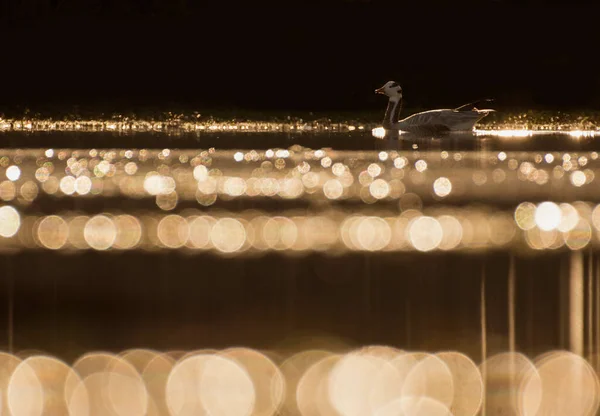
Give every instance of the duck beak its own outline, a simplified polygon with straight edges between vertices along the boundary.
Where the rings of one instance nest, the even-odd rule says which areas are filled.
[[[382,87],[377,89],[376,88],[375,93],[380,94],[385,94],[385,90],[384,87]]]

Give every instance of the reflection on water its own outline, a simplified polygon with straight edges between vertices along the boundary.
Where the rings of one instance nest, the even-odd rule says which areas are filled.
[[[17,415],[43,414],[62,415],[247,415],[268,416],[277,414],[334,416],[347,415],[475,416],[481,412],[492,416],[547,414],[592,415],[597,411],[600,403],[600,391],[598,377],[588,362],[578,355],[565,351],[551,351],[532,360],[519,353],[501,353],[491,356],[478,365],[465,355],[454,351],[431,353],[401,350],[377,344],[354,350],[337,350],[313,349],[296,352],[272,350],[262,351],[239,347],[222,350],[171,351],[163,353],[146,349],[127,350],[117,354],[93,352],[83,355],[70,366],[52,357],[43,355],[0,353],[0,360],[5,370],[0,379],[3,390],[2,412]]]
[[[476,136],[487,136],[510,137],[530,137],[534,135],[552,135],[556,136],[567,135],[574,138],[589,137],[594,137],[600,134],[600,131],[596,130],[568,130],[564,131],[560,130],[529,130],[525,129],[521,130],[514,130],[501,129],[497,130],[475,130],[474,132]]]
[[[30,150],[6,150],[0,154],[0,199],[9,205],[0,208],[0,247],[8,248],[137,249],[171,248],[208,249],[230,253],[270,250],[297,252],[312,250],[335,252],[347,250],[377,251],[483,249],[527,246],[534,249],[583,248],[596,243],[600,234],[600,206],[595,205],[598,196],[596,184],[600,166],[597,152],[428,152],[314,150],[295,146],[285,149],[219,151],[214,149],[202,151],[127,149],[102,150],[60,149]],[[114,207],[93,216],[84,212],[108,205]],[[43,216],[35,208],[41,204],[55,209]],[[119,209],[123,201],[129,201],[126,213]]]
[[[564,248],[579,250],[600,241],[600,205],[595,206],[581,202],[575,204],[546,202],[536,205],[526,202],[519,205],[513,213],[496,211],[483,207],[468,207],[460,209],[442,208],[424,212],[414,209],[407,210],[398,215],[390,211],[374,211],[369,215],[350,214],[343,211],[329,211],[308,216],[301,211],[280,213],[254,211],[242,213],[223,211],[211,215],[199,210],[186,209],[182,214],[153,214],[146,212],[126,214],[107,212],[96,215],[83,215],[76,213],[42,216],[20,214],[11,206],[0,207],[0,248],[4,250],[42,248],[54,250],[64,249],[71,250],[138,250],[173,249],[210,251],[216,254],[239,255],[276,251],[286,255],[314,252],[319,252],[337,255],[349,251],[381,252],[482,250],[517,249],[554,250]]]
[[[18,148],[0,150],[0,253],[8,353],[0,355],[0,409],[13,414],[134,415],[228,414],[243,415],[464,415],[595,414],[599,404],[600,266],[596,252],[600,239],[600,213],[598,133],[585,123],[564,129],[490,125],[473,133],[428,138],[399,134],[378,138],[377,126],[364,123],[225,123],[112,121],[108,122],[3,121],[1,136]],[[357,342],[276,348],[299,334],[323,333],[354,338]],[[81,356],[70,365],[40,352],[13,353],[25,346],[56,351],[53,355]],[[138,344],[168,351],[129,350],[119,354],[88,352],[100,349],[116,350]],[[269,351],[237,347],[221,350],[226,345],[266,346]],[[351,345],[381,344],[352,350]]]

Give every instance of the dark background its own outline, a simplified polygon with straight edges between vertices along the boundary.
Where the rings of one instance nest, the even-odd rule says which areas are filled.
[[[407,108],[456,106],[470,100],[489,96],[497,98],[496,107],[515,109],[591,110],[600,107],[600,74],[597,64],[600,37],[596,24],[600,11],[600,5],[588,5],[581,1],[528,1],[519,3],[499,0],[415,1],[384,2],[363,0],[283,1],[277,3],[228,1],[156,0],[4,0],[0,9],[0,111],[7,115],[26,109],[45,112],[58,108],[85,108],[124,111],[146,108],[202,110],[322,111],[326,112],[376,110],[385,104],[372,90],[391,78],[403,84]]]

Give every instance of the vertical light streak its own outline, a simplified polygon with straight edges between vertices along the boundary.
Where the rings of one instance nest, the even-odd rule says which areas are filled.
[[[600,357],[599,353],[600,345],[600,259],[596,260],[595,281],[595,287],[596,291],[595,296],[596,296],[595,303],[595,340],[596,372],[600,367]]]
[[[587,302],[587,321],[588,337],[587,335],[588,347],[587,356],[591,357],[594,352],[594,347],[593,343],[594,339],[593,331],[594,327],[593,322],[593,269],[593,259],[592,250],[590,249],[589,251],[587,281],[588,285],[587,292],[588,297]]]
[[[514,256],[515,255],[511,254],[509,260],[508,287],[508,320],[509,332],[508,336],[509,340],[509,352],[515,352],[516,345],[515,326],[515,277],[515,261]]]
[[[7,270],[8,290],[8,323],[7,327],[8,333],[8,349],[9,353],[13,354],[14,346],[14,277],[12,271],[12,267],[11,260],[7,258],[6,265]]]
[[[480,297],[480,315],[481,335],[481,362],[485,363],[487,358],[487,332],[486,313],[485,290],[485,262],[482,266],[481,276]],[[483,400],[482,405],[482,416],[486,416],[486,401],[487,381],[487,372],[485,364],[482,369],[482,377],[484,388]]]
[[[579,251],[572,251],[571,255],[569,279],[569,347],[572,352],[578,355],[582,356],[584,351],[584,330],[583,326],[584,312],[584,297],[583,291],[584,287],[583,276],[583,254]]]

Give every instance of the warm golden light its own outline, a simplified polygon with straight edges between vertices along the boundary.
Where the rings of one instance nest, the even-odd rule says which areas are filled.
[[[16,181],[20,178],[21,174],[21,170],[18,166],[12,165],[14,166],[9,166],[6,170],[6,177],[11,181]]]
[[[84,228],[84,238],[90,247],[96,250],[106,250],[111,248],[117,237],[117,229],[112,219],[103,215],[98,215],[91,218],[86,224]]]
[[[424,252],[433,250],[438,247],[442,241],[443,235],[443,230],[439,222],[435,218],[424,216],[416,218],[410,223],[408,232],[410,241],[415,248],[416,249]]]
[[[380,138],[385,138],[386,132],[384,128],[382,127],[379,127],[372,129],[372,135],[377,138],[382,139]]]
[[[384,199],[389,195],[390,191],[390,185],[385,180],[381,179],[376,179],[369,185],[369,190],[372,196],[376,199]]]
[[[543,202],[536,207],[535,214],[535,223],[541,230],[546,231],[550,231],[556,229],[560,225],[562,218],[562,212],[558,205],[552,202]]]
[[[5,238],[9,238],[14,236],[18,231],[21,224],[21,220],[20,215],[14,207],[10,206],[4,206],[0,208],[0,236]]]
[[[76,360],[72,366],[52,357],[35,355],[23,360],[6,353],[0,353],[2,397],[0,408],[17,415],[70,414],[126,416],[131,415],[195,415],[202,414],[271,416],[280,411],[308,415],[435,415],[472,416],[484,411],[489,415],[512,414],[551,414],[556,409],[562,414],[581,416],[595,414],[600,406],[600,383],[592,365],[581,356],[565,351],[549,351],[532,360],[521,353],[504,352],[488,357],[478,366],[466,355],[451,350],[434,354],[416,351],[408,352],[384,345],[375,345],[338,353],[320,350],[306,350],[292,355],[277,364],[260,351],[241,347],[218,350],[173,351],[165,354],[151,350],[139,349],[127,350],[117,355],[105,353],[88,353]]]
[[[344,191],[344,187],[338,179],[332,179],[328,181],[323,185],[323,191],[325,195],[328,199],[337,199],[341,197]]]
[[[450,180],[448,178],[444,177],[440,177],[434,181],[433,188],[436,195],[440,197],[445,197],[449,195],[451,193],[452,189],[452,184]]]
[[[42,219],[37,226],[36,236],[41,245],[46,248],[54,250],[57,250],[61,248],[66,244],[69,232],[69,228],[64,219],[58,216],[49,216]]]
[[[259,251],[277,250],[286,256],[297,252],[333,250],[367,251],[442,250],[449,251],[509,247],[524,242],[534,250],[578,249],[599,243],[599,215],[587,201],[594,201],[594,184],[598,152],[515,152],[507,151],[475,153],[443,150],[396,151],[390,150],[365,151],[357,158],[347,153],[330,149],[313,150],[295,145],[287,149],[217,151],[168,149],[50,150],[7,151],[0,159],[0,168],[7,172],[19,170],[19,178],[14,182],[7,177],[0,182],[0,200],[10,203],[16,211],[28,210],[31,220],[25,225],[7,218],[1,224],[6,229],[0,236],[19,234],[20,238],[5,242],[10,248],[27,249],[36,245],[56,249],[87,249],[152,250],[156,248],[211,250],[220,255],[244,255]],[[93,233],[108,240],[103,243],[95,242],[89,231],[86,241],[84,218],[93,219],[73,209],[87,211],[87,206],[104,202],[106,197],[132,201],[132,209],[122,221],[116,219],[124,213],[115,209],[102,214],[110,220]],[[35,203],[58,204],[58,197],[67,210],[47,217],[36,214]],[[180,215],[182,227],[190,230],[179,235],[160,223],[168,214]],[[225,235],[225,230],[214,225],[226,217],[241,224],[237,239]],[[282,206],[269,213],[245,211],[246,204],[263,203],[267,198]],[[421,223],[408,224],[417,217],[429,217],[439,222],[425,243],[426,230],[420,233]],[[309,206],[323,209],[317,222],[303,209]],[[61,224],[55,232],[44,226],[61,220],[69,227],[65,233]],[[268,219],[257,228],[251,224],[254,218],[263,215]],[[495,212],[490,212],[489,205],[501,200],[503,205]],[[149,200],[154,204],[154,212],[141,212]],[[321,223],[327,232],[316,232],[316,223]],[[228,211],[233,199],[241,208]],[[344,217],[353,214],[356,219],[345,224]],[[489,207],[472,205],[472,201],[485,202]],[[554,202],[556,191],[566,197]],[[152,223],[143,222],[143,216],[153,217]],[[386,226],[371,219],[377,217],[384,220]],[[35,236],[32,242],[26,243],[28,236]],[[535,203],[525,201],[528,195]],[[398,212],[387,212],[393,206]]]
[[[244,245],[246,241],[246,231],[243,224],[238,220],[231,218],[224,218],[217,221],[212,228],[211,233],[211,241],[215,248],[220,251],[226,253],[232,253],[241,249]]]

